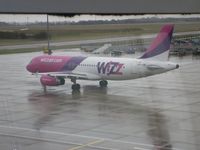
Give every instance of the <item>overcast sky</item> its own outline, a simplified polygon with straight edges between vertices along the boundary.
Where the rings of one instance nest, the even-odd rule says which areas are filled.
[[[156,17],[161,18],[165,18],[169,17],[174,18],[189,18],[196,17],[200,18],[200,14],[195,14],[191,15],[132,15],[114,16],[108,16],[90,15],[79,15],[72,17],[51,16],[49,16],[49,21],[52,22],[61,22],[65,21],[72,22],[84,21],[91,20],[117,20],[130,19],[145,18]],[[19,23],[23,23],[42,22],[46,22],[46,15],[31,15],[23,14],[25,15],[4,14],[0,14],[0,22],[5,22],[12,23],[14,22]]]

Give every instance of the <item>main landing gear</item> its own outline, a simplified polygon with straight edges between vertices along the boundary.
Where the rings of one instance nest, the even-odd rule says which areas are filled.
[[[79,92],[80,88],[80,84],[73,84],[71,88],[72,88],[73,92],[75,90],[78,90]]]
[[[106,80],[103,80],[99,81],[100,88],[101,87],[104,88],[102,87],[107,87],[108,83]]]
[[[77,84],[76,82],[76,78],[71,78],[71,82],[73,82],[73,83],[71,87],[73,91],[80,91],[80,84]],[[101,88],[107,87],[108,83],[106,80],[102,80],[98,82],[100,83],[99,84]]]
[[[71,78],[71,82],[73,82],[72,86],[71,87],[73,91],[79,91],[80,89],[80,84],[77,84],[76,82],[76,78]]]

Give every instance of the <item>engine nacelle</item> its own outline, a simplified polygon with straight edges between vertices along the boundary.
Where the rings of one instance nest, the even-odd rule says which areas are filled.
[[[40,79],[41,84],[47,86],[53,86],[64,85],[65,83],[65,82],[64,78],[60,78],[54,77],[47,75],[42,75]]]

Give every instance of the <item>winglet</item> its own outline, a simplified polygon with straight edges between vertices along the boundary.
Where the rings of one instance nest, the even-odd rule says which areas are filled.
[[[172,37],[174,26],[175,25],[169,24],[165,25],[161,28],[161,29],[159,33],[150,46],[147,50],[140,58],[141,59],[146,59],[151,58],[161,60],[168,60],[170,45]]]

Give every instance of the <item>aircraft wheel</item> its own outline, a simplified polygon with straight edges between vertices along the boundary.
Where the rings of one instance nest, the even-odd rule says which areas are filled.
[[[108,81],[104,80],[105,87],[106,86],[108,85]]]
[[[105,80],[101,80],[99,83],[100,87],[107,87],[108,82]]]
[[[66,84],[65,83],[65,79],[63,78],[59,78],[61,86],[62,85]]]
[[[73,84],[72,87],[73,92],[75,90],[80,90],[80,84]]]
[[[80,84],[76,84],[77,91],[78,90],[80,90]]]

